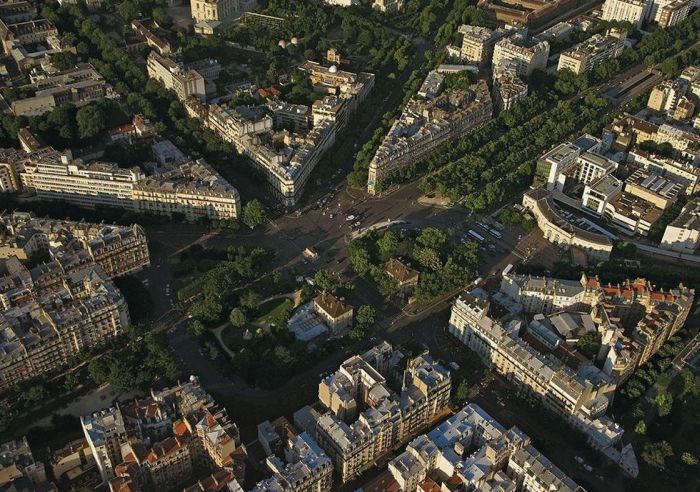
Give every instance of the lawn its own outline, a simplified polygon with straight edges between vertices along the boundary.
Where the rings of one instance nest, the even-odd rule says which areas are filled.
[[[256,320],[258,322],[268,322],[266,323],[274,322],[285,309],[292,309],[294,305],[293,301],[291,299],[283,298],[278,298],[266,302],[260,305],[257,310],[258,316]]]

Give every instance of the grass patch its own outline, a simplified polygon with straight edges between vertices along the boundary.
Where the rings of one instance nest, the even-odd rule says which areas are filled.
[[[273,299],[261,304],[257,309],[258,315],[256,321],[269,323],[275,320],[287,309],[292,309],[294,305],[293,300],[286,298],[279,298],[277,299]]]

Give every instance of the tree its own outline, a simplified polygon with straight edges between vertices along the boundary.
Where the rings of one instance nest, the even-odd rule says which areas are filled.
[[[665,392],[660,392],[655,398],[655,402],[658,414],[661,417],[665,416],[671,413],[672,408],[673,404],[673,398],[669,393]]]
[[[468,397],[470,388],[469,383],[466,379],[462,379],[456,391],[455,396],[456,400],[459,402],[465,401]]]
[[[358,308],[356,315],[356,324],[363,328],[367,328],[374,324],[376,315],[376,310],[373,306],[369,305],[363,305]]]
[[[380,257],[384,262],[397,254],[399,246],[399,237],[395,232],[391,231],[387,231],[377,242]]]
[[[188,326],[188,333],[194,337],[198,338],[202,336],[205,330],[204,324],[200,321],[195,319]]]
[[[647,443],[644,447],[642,454],[642,459],[649,465],[662,470],[666,468],[665,460],[669,457],[673,456],[674,454],[672,447],[667,441],[663,441],[655,443]]]
[[[80,138],[86,139],[94,137],[102,133],[105,128],[105,114],[97,105],[93,104],[82,107],[76,112],[76,121],[78,128]]]
[[[689,394],[695,396],[700,395],[700,377],[698,377],[689,369],[685,368],[680,373],[682,384],[681,396],[683,397]]]
[[[24,400],[31,404],[38,402],[45,398],[46,394],[44,389],[41,385],[34,385],[24,392],[23,392],[22,396]]]
[[[77,62],[77,56],[73,53],[69,51],[64,51],[66,52],[61,52],[51,55],[51,64],[58,70],[65,70],[73,68]]]
[[[598,354],[601,344],[601,335],[596,331],[592,331],[584,334],[576,343],[577,350],[591,360],[594,360]]]
[[[172,26],[172,20],[163,8],[159,7],[153,9],[152,16],[154,21],[161,27],[167,29]]]
[[[234,327],[241,328],[246,325],[247,321],[245,314],[240,308],[234,308],[231,312],[229,318],[230,322]]]
[[[413,257],[419,264],[425,268],[435,271],[442,269],[442,261],[438,252],[434,249],[427,247],[422,247],[420,248],[415,248],[413,252]]]
[[[243,223],[251,229],[252,229],[266,222],[267,218],[266,211],[260,202],[256,199],[247,202],[243,209]]]
[[[261,300],[261,296],[257,292],[253,291],[247,291],[240,299],[240,304],[241,306],[250,310],[255,310],[258,306]]]
[[[447,242],[448,236],[444,231],[433,227],[429,227],[422,230],[416,241],[418,245],[440,251]]]
[[[681,455],[681,461],[686,465],[690,466],[694,466],[698,464],[698,458],[693,454],[689,452],[683,452]]]
[[[73,371],[66,375],[64,382],[64,387],[67,391],[71,391],[77,387],[81,383],[77,372]]]
[[[219,350],[217,346],[213,343],[210,341],[205,342],[205,347],[208,355],[211,360],[216,360],[219,356]]]
[[[335,273],[327,269],[321,269],[316,272],[314,276],[314,281],[317,286],[321,289],[333,293],[337,289],[339,285],[339,281]]]
[[[133,1],[129,0],[124,0],[117,8],[119,13],[126,21],[130,22],[140,16],[139,8]]]
[[[639,434],[640,435],[644,435],[646,432],[646,424],[644,420],[639,420],[635,426],[635,430],[634,428],[635,433]]]

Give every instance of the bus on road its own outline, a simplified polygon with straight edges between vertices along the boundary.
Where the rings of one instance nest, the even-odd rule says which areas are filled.
[[[471,229],[468,232],[469,235],[476,240],[481,243],[482,242],[486,239],[475,231]]]

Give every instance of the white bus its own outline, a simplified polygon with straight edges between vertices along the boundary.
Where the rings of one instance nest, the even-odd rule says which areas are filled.
[[[468,232],[469,235],[476,240],[481,243],[482,242],[486,239],[475,231],[471,229]]]

